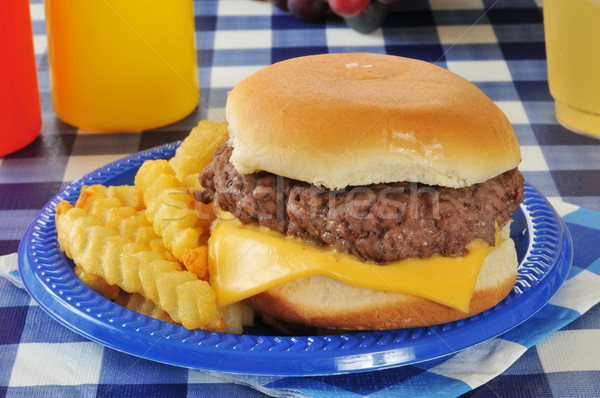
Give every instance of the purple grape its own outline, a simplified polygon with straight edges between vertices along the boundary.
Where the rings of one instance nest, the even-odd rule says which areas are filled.
[[[283,11],[284,11],[288,12],[289,10],[287,3],[288,3],[288,0],[270,0],[271,3],[278,8]]]
[[[290,13],[299,20],[310,22],[315,22],[323,19],[329,10],[328,2],[320,0],[288,0],[287,5]]]

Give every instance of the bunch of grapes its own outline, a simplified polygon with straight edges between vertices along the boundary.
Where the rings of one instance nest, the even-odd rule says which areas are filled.
[[[386,8],[386,4],[394,2],[399,0],[269,0],[276,6],[282,10],[290,12],[297,19],[310,22],[314,22],[322,20],[328,13],[332,12],[342,17],[351,28],[363,33],[368,33],[379,27],[385,18]]]

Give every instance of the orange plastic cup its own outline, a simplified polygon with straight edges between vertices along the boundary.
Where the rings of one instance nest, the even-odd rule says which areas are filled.
[[[193,4],[192,0],[89,0],[81,1],[45,0],[46,24],[48,39],[50,82],[55,113],[65,122],[81,129],[98,132],[135,132],[167,125],[183,118],[194,110],[199,100],[198,76],[196,55]]]
[[[39,134],[42,122],[34,52],[29,4],[29,0],[13,0],[3,3],[0,13],[0,61],[0,105],[0,157],[24,147],[33,141]]]

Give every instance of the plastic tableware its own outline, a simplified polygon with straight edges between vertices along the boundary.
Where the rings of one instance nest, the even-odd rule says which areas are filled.
[[[19,250],[19,266],[26,288],[43,309],[62,324],[88,338],[115,349],[144,358],[173,365],[204,370],[242,374],[275,375],[315,375],[349,373],[396,367],[448,355],[494,337],[513,328],[537,312],[558,289],[568,274],[572,258],[572,245],[567,229],[546,199],[526,183],[524,202],[514,216],[510,234],[515,241],[520,264],[517,282],[511,293],[498,305],[478,315],[459,321],[428,327],[382,331],[373,331],[320,336],[279,336],[265,328],[250,328],[242,335],[193,330],[140,315],[105,299],[90,289],[74,275],[72,262],[59,250],[54,221],[54,207],[62,200],[75,201],[83,184],[130,185],[138,168],[145,160],[172,157],[178,144],[168,144],[123,159],[101,168],[67,186],[45,205],[23,237]]]

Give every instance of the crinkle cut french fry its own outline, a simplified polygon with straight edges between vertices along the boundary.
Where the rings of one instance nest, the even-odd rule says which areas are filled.
[[[135,185],[142,193],[143,199],[146,206],[145,214],[154,227],[155,232],[162,237],[164,246],[172,251],[173,255],[185,265],[187,269],[205,280],[208,275],[208,265],[206,246],[202,244],[202,238],[204,231],[208,229],[205,221],[199,219],[195,211],[193,194],[184,188],[174,175],[174,171],[166,160],[145,161],[140,168],[135,178]]]
[[[176,151],[175,156],[170,159],[169,162],[178,180],[184,184],[184,186],[194,188],[201,188],[198,179],[198,174],[210,163],[213,151],[228,137],[228,124],[203,120],[198,123],[198,124],[183,141]]]
[[[243,302],[241,305],[241,322],[243,326],[254,326],[254,318],[255,314],[253,309]]]
[[[144,205],[138,190],[133,186],[105,187],[101,185],[83,186],[78,200],[75,206],[84,209],[91,215],[99,219],[102,224],[117,229],[121,235],[149,248],[153,251],[162,255],[164,259],[175,261],[175,257],[163,244],[162,238],[156,234],[151,223],[147,220],[144,210],[137,210]],[[119,188],[114,190],[110,188]]]
[[[179,263],[162,259],[159,254],[149,251],[145,247],[119,235],[118,231],[113,228],[102,225],[95,217],[89,215],[84,209],[72,207],[68,202],[63,201],[56,206],[56,224],[59,242],[73,260],[86,271],[97,274],[110,284],[114,284],[131,293],[139,293],[151,299],[157,306],[166,311],[173,320],[189,328],[221,329],[224,322],[219,315],[217,319],[208,319],[219,312],[214,292],[210,295],[197,296],[198,300],[203,300],[202,305],[205,314],[192,314],[182,313],[180,309],[184,304],[179,300],[177,290],[182,284],[198,281],[206,285],[211,292],[212,290],[206,281],[200,281],[193,273],[182,271]],[[172,273],[185,275],[175,277]],[[200,311],[200,303],[195,310]]]
[[[178,286],[188,282],[198,280],[196,276],[193,273],[185,271],[173,271],[169,272],[164,272],[157,275],[158,296],[161,309],[162,308],[168,313],[173,313],[179,310],[177,294],[174,296],[170,294],[172,290],[173,286]]]
[[[89,287],[104,297],[128,309],[153,318],[168,322],[173,323],[172,318],[164,311],[159,308],[150,300],[138,293],[128,293],[121,290],[118,286],[108,284],[103,278],[98,275],[87,272],[81,267],[76,265],[74,270],[76,275]]]
[[[87,272],[81,267],[76,265],[74,271],[78,278],[93,290],[109,300],[116,300],[120,293],[120,290],[118,286],[109,284],[102,278],[99,275]]]
[[[177,296],[180,302],[179,313],[183,326],[192,325],[197,323],[209,325],[208,329],[215,330],[221,330],[226,326],[221,314],[219,308],[211,304],[216,301],[216,294],[208,282],[201,280],[185,282],[177,287]]]
[[[120,294],[112,301],[115,303],[121,306],[126,307],[129,300],[132,294],[126,292],[122,290],[118,293]]]
[[[183,263],[186,264],[188,270],[196,274],[199,278],[204,280],[208,280],[209,276],[208,269],[208,246],[201,246],[194,249],[189,249],[185,251],[183,258]]]
[[[163,321],[171,323],[175,323],[171,317],[164,311],[159,308],[150,300],[138,293],[128,293],[121,290],[118,296],[112,301],[116,304],[135,312],[150,317]]]
[[[159,274],[169,272],[181,270],[175,267],[173,262],[164,260],[166,261],[155,261],[147,264],[149,265],[140,269],[139,276],[143,286],[145,287],[145,296],[154,302],[158,305],[160,304],[160,300],[159,296],[158,287],[155,282],[157,279]]]
[[[174,323],[171,317],[167,313],[156,306],[152,301],[137,293],[134,293],[129,296],[127,300],[123,305],[125,308],[150,317],[167,322]]]
[[[84,208],[86,211],[90,211],[90,207],[98,198],[113,198],[118,200],[123,206],[132,207],[139,211],[144,209],[145,207],[142,196],[135,186],[128,185],[120,186],[113,186],[93,185],[91,186],[83,186],[75,206],[76,207]]]
[[[241,334],[243,333],[242,303],[240,302],[230,304],[223,309],[224,314],[223,316],[225,323],[225,329],[228,333]]]

